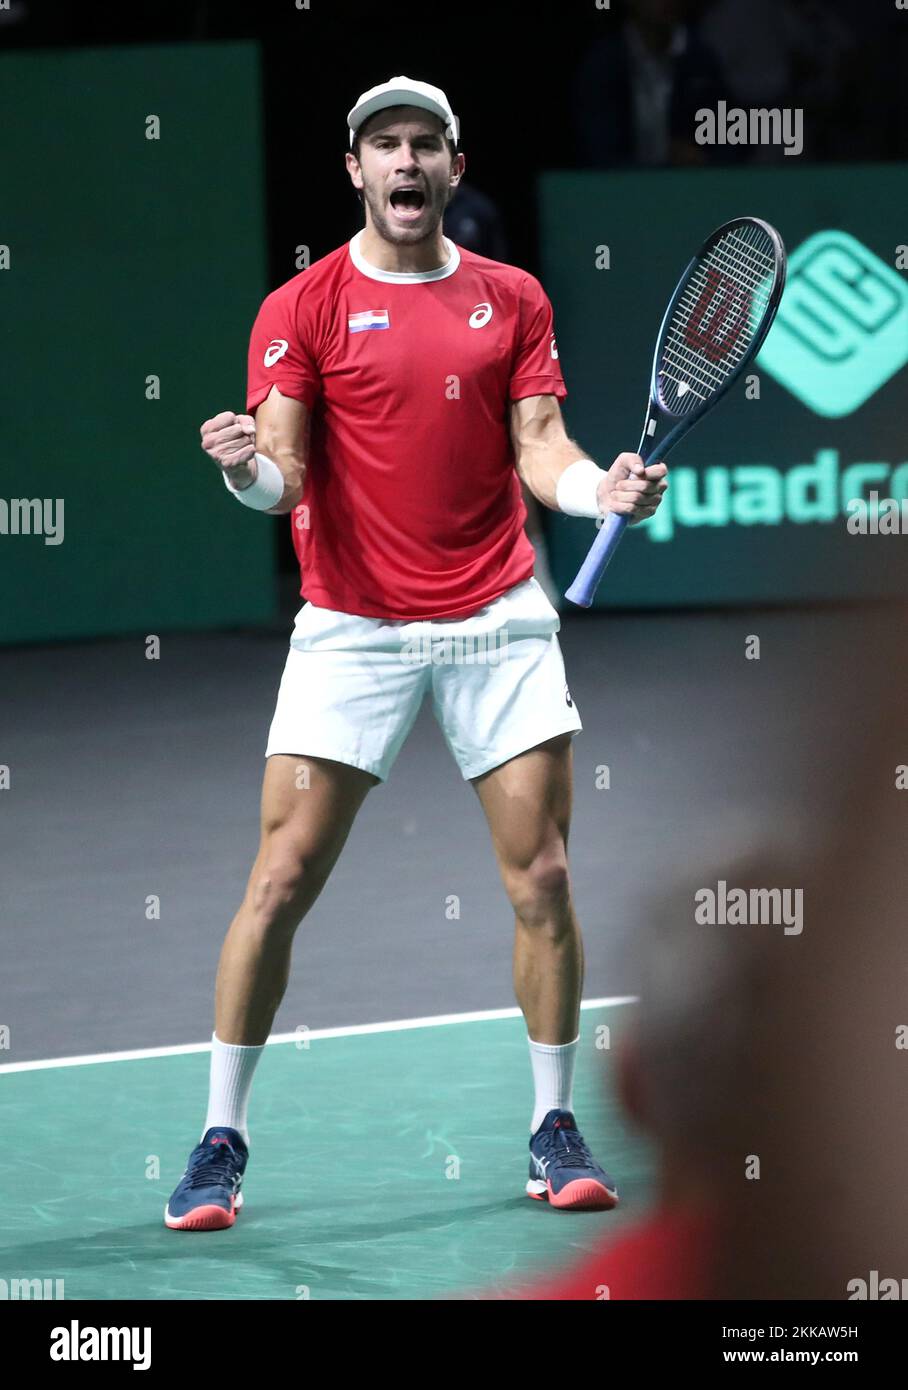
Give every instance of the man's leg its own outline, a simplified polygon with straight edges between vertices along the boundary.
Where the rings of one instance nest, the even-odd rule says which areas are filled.
[[[214,1127],[236,1128],[248,1145],[246,1117],[253,1076],[288,981],[293,937],[298,925],[318,897],[344,845],[358,809],[377,778],[343,763],[320,759],[276,754],[267,760],[262,793],[260,845],[243,900],[224,940],[217,977],[215,1034],[213,1038],[208,1111],[203,1133]]]
[[[515,912],[514,984],[527,1025],[535,1091],[534,1110],[530,1126],[530,1167],[527,1195],[565,1209],[609,1209],[619,1201],[614,1180],[595,1162],[573,1118],[572,1086],[579,1036],[579,1015],[584,966],[582,940],[571,901],[567,848],[572,796],[572,737],[566,733],[542,743],[473,781],[487,817],[502,878]]]
[[[260,845],[242,903],[229,928],[221,954],[216,987],[216,1034],[225,1044],[258,1046],[265,1042],[287,985],[294,931],[318,897],[346,841],[356,815],[368,791],[379,779],[354,767],[324,759],[277,755],[267,759],[262,792]],[[301,769],[308,770],[308,779],[300,778]],[[308,780],[308,786],[298,787],[299,780]]]
[[[297,926],[315,901],[337,860],[365,794],[380,779],[338,761],[276,754],[267,760],[262,793],[260,845],[242,904],[232,922],[222,950],[216,987],[216,1030],[212,1042],[208,1111],[202,1136],[165,1211],[165,1224],[172,1229],[200,1231],[231,1227],[243,1200],[240,1188],[248,1156],[247,1109],[254,1073],[288,980],[292,941]]]
[[[515,914],[514,979],[515,992],[532,1040],[551,1046],[572,1044],[577,1037],[583,973],[583,944],[571,901],[567,855],[567,845],[572,799],[572,752],[570,735],[562,735],[520,755],[473,781],[488,821],[500,873]]]

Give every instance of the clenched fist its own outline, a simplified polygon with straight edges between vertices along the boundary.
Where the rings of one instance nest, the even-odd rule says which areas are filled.
[[[202,449],[214,460],[229,479],[231,486],[241,489],[255,481],[256,466],[253,460],[256,451],[255,434],[255,421],[251,415],[223,411],[204,423],[200,429]]]

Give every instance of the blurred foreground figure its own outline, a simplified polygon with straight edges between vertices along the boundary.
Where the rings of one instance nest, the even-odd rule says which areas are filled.
[[[625,1111],[652,1137],[658,1153],[658,1185],[653,1212],[608,1239],[585,1261],[507,1296],[540,1299],[831,1299],[902,1297],[902,1277],[908,1274],[908,1197],[903,1172],[908,1143],[906,953],[904,926],[908,889],[904,826],[908,811],[908,747],[902,729],[904,673],[886,673],[886,695],[867,689],[867,723],[848,745],[830,743],[828,757],[842,761],[840,801],[803,799],[802,829],[786,836],[784,851],[765,850],[747,860],[724,854],[669,895],[639,937],[641,1001],[631,1032],[618,1049],[618,1086]],[[738,920],[736,888],[747,890],[744,920]],[[821,736],[805,726],[805,739]]]
[[[831,1299],[905,1297],[881,1282],[908,1276],[908,1192],[903,1176],[908,1143],[908,1107],[905,1102],[908,1035],[905,925],[908,883],[905,837],[908,797],[905,784],[904,671],[892,670],[885,702],[868,693],[866,722],[846,749],[830,747],[828,756],[854,765],[844,802],[826,811],[827,847],[805,887],[804,936],[779,950],[754,1036],[754,1062],[737,1127],[750,1115],[751,1148],[761,1157],[761,1181],[728,1186],[734,1234],[721,1247],[717,1278],[721,1297]]]

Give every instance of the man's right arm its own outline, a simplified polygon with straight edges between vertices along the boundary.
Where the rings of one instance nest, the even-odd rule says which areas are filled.
[[[218,465],[231,488],[239,492],[251,486],[259,476],[255,453],[263,455],[277,467],[283,479],[283,494],[277,502],[266,509],[271,515],[290,513],[300,502],[305,482],[311,413],[301,401],[282,393],[274,386],[269,394],[256,409],[255,417],[226,411],[205,422],[200,430],[202,448]]]

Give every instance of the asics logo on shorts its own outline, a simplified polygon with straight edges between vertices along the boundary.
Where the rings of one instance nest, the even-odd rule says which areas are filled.
[[[287,340],[276,339],[271,341],[266,349],[263,360],[265,366],[269,367],[273,365],[287,352],[289,345]]]

